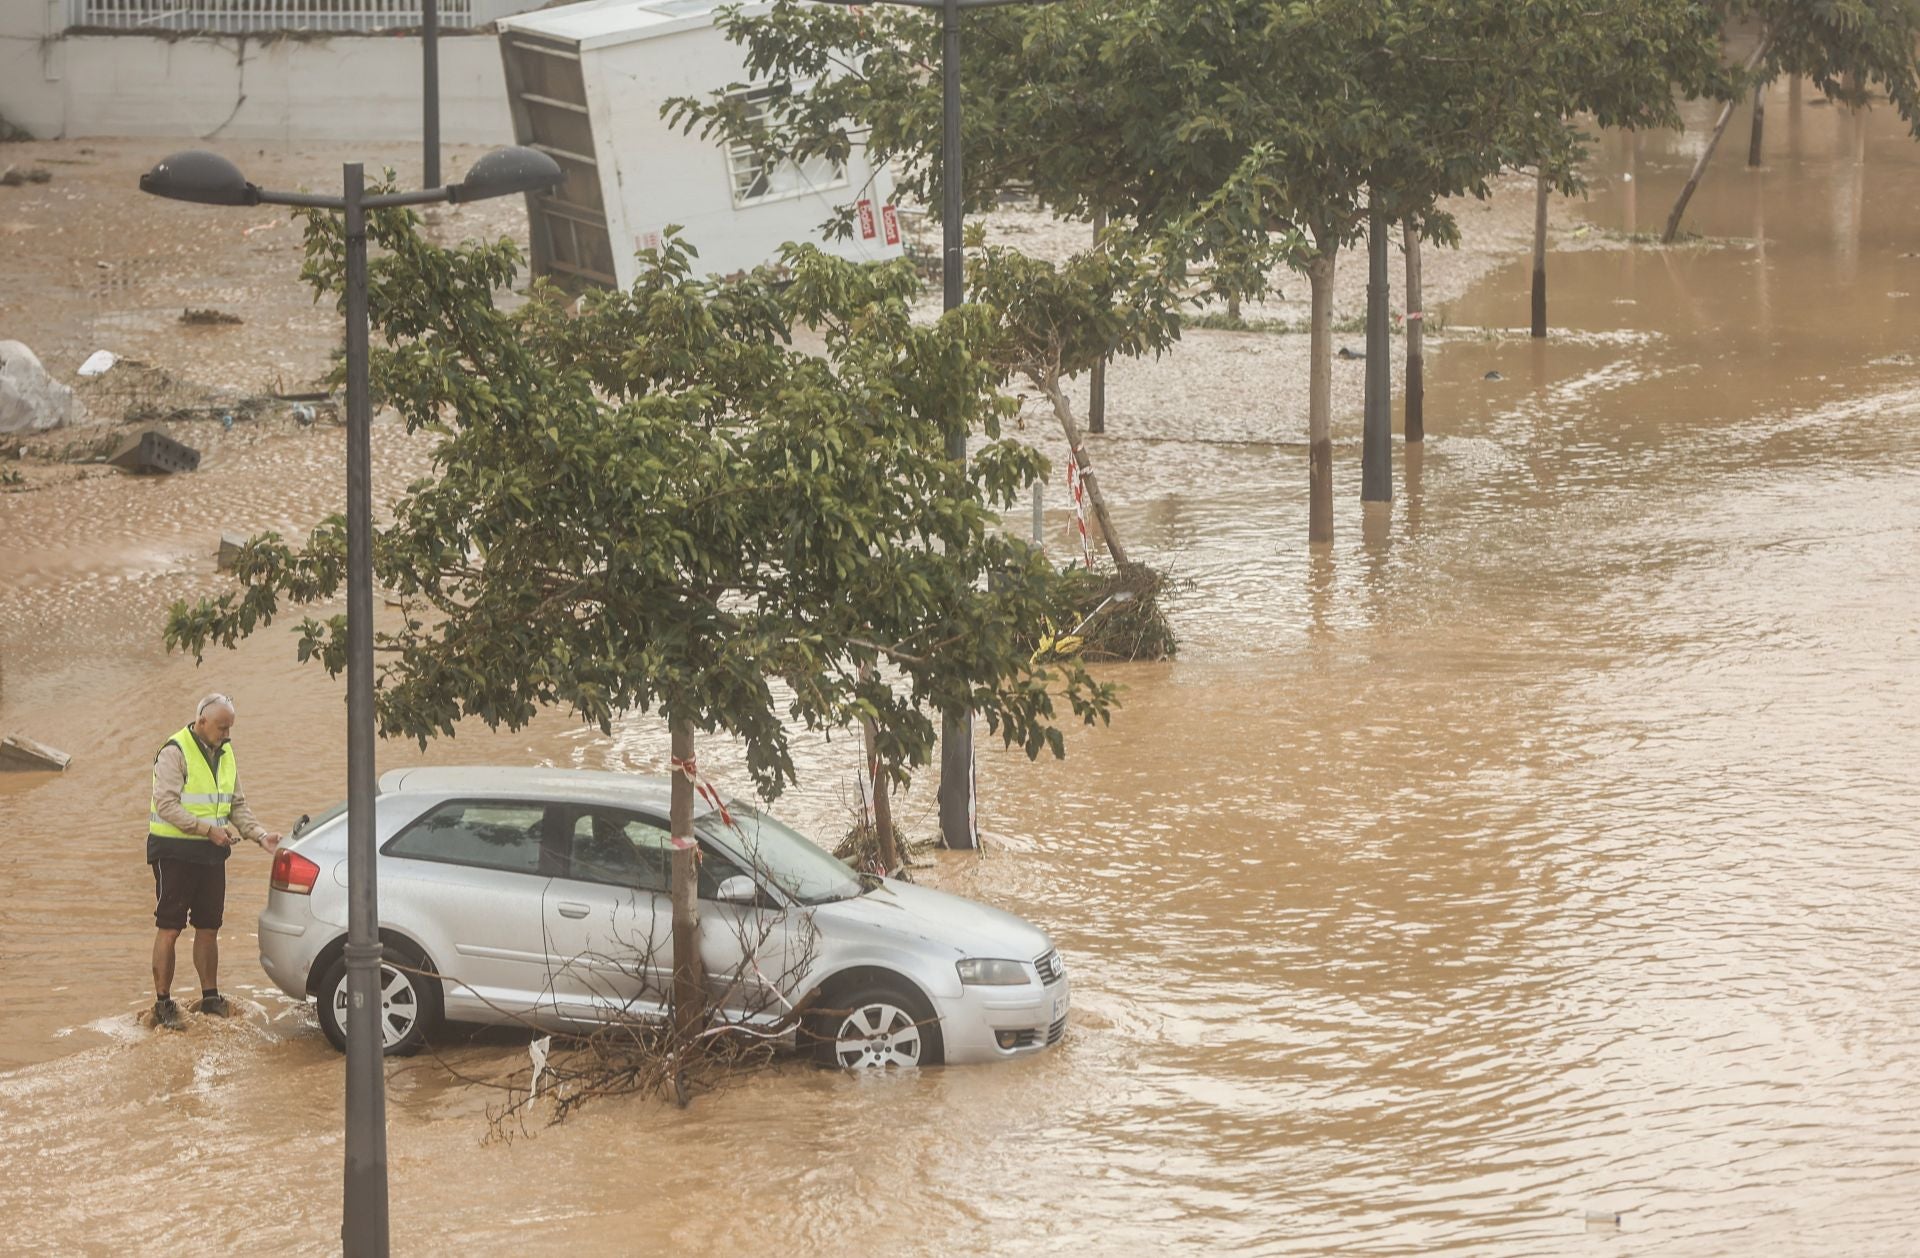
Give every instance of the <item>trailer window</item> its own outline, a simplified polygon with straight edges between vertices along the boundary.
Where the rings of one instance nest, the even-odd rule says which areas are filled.
[[[747,143],[729,146],[728,154],[733,200],[735,207],[805,195],[822,190],[845,186],[848,181],[845,165],[820,156],[801,163],[783,160],[770,163]],[[764,124],[769,103],[774,99],[774,89],[758,88],[735,94],[735,98],[745,102],[749,122],[756,125]]]

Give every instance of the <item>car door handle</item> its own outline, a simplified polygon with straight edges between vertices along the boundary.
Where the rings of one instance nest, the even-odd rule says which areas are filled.
[[[559,902],[557,907],[562,916],[572,919],[586,918],[590,911],[590,906],[576,902]]]

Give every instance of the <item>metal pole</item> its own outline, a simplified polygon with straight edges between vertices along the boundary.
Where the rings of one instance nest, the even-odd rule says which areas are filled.
[[[439,96],[439,78],[437,48],[439,33],[438,0],[423,0],[422,31],[424,115],[423,122],[424,150],[424,186],[429,189],[441,187]]]
[[[384,1258],[388,1253],[388,1203],[380,971],[375,853],[375,731],[372,612],[368,285],[363,166],[345,164],[347,421],[348,811],[349,924],[345,954],[348,984],[345,1167],[341,1239],[347,1258]]]
[[[1106,430],[1105,424],[1106,410],[1106,376],[1107,362],[1104,358],[1093,365],[1090,375],[1088,411],[1088,431],[1093,434],[1103,434]],[[1096,245],[1108,224],[1108,212],[1102,207],[1093,213],[1093,234]]]
[[[1376,193],[1369,214],[1369,277],[1367,297],[1367,349],[1365,403],[1363,426],[1363,502],[1389,503],[1392,499],[1392,465],[1390,375],[1388,249],[1389,223]]]
[[[959,0],[942,0],[943,147],[942,168],[943,201],[943,275],[944,309],[951,311],[962,304],[964,280],[962,172],[959,21]],[[939,800],[940,823],[944,846],[953,849],[972,849],[977,846],[969,800],[973,772],[972,713],[949,714],[943,722]],[[949,437],[949,456],[964,465],[966,457],[966,432],[956,427]]]

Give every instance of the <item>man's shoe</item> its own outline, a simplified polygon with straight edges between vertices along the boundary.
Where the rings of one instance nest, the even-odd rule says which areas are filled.
[[[229,1016],[230,1009],[227,999],[222,995],[216,994],[210,997],[203,997],[198,1006],[198,1011],[204,1015],[223,1017]]]
[[[161,998],[156,1000],[152,1010],[155,1027],[178,1031],[185,1029],[185,1020],[176,1002],[169,998]]]

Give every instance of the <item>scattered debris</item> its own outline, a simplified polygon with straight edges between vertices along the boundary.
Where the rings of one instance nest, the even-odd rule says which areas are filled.
[[[80,376],[89,378],[100,376],[113,367],[118,360],[118,356],[108,350],[97,350],[86,359],[77,371]]]
[[[182,324],[200,326],[238,325],[243,323],[243,319],[237,315],[211,308],[186,308],[179,320]]]
[[[216,557],[217,569],[223,571],[232,568],[248,539],[242,534],[224,531],[221,535]]]
[[[72,390],[52,377],[29,347],[17,341],[0,341],[0,433],[37,432],[66,425],[72,417],[74,395]]]
[[[20,735],[11,735],[0,740],[0,771],[44,771],[63,772],[71,762],[72,757],[68,754]]]
[[[859,816],[833,851],[834,856],[858,870],[881,869],[878,831],[870,816]],[[939,845],[936,837],[913,840],[895,822],[895,843],[904,863],[902,872],[922,863],[915,860],[916,856],[929,852]]]
[[[16,468],[0,468],[0,488],[11,490],[22,488],[26,486],[26,476]]]
[[[1367,355],[1363,352],[1356,351],[1348,347],[1343,346],[1338,350],[1337,357],[1348,360],[1363,360]]]
[[[1078,654],[1087,662],[1154,661],[1176,657],[1178,643],[1161,601],[1172,583],[1168,575],[1142,563],[1131,563],[1119,571],[1072,568],[1068,581],[1072,623],[1058,626],[1058,635],[1042,642],[1037,658],[1049,650]]]
[[[36,138],[32,134],[10,122],[0,114],[0,143],[6,143],[30,141]]]
[[[17,187],[28,183],[43,184],[50,182],[53,172],[41,167],[22,168],[10,164],[0,171],[0,186]]]
[[[1498,381],[1504,379],[1503,375],[1497,370],[1489,370],[1483,377],[1484,380],[1491,381]]]
[[[113,465],[137,474],[153,473],[167,474],[196,471],[202,458],[199,451],[174,440],[159,431],[150,429],[137,437],[129,439],[107,461]]]

